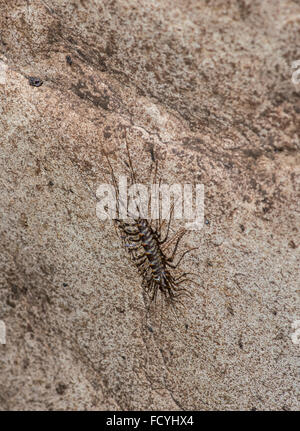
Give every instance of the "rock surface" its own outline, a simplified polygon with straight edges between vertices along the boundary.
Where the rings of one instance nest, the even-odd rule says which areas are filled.
[[[134,0],[32,0],[0,1],[0,128],[1,134],[0,205],[1,209],[0,244],[0,318],[6,327],[6,344],[0,345],[0,409],[5,410],[71,409],[130,410],[146,409],[237,410],[299,410],[299,343],[291,324],[299,319],[299,171],[300,87],[292,78],[294,61],[300,60],[300,3],[295,0],[245,0],[233,1],[164,0],[141,2]],[[183,269],[199,273],[198,284],[191,286],[192,297],[184,299],[185,309],[176,316],[168,306],[148,309],[137,271],[124,251],[111,223],[100,221],[96,215],[96,188],[111,175],[102,150],[108,151],[116,174],[128,174],[123,134],[126,126],[134,166],[139,182],[150,183],[151,151],[158,160],[161,176],[170,183],[197,182],[205,185],[205,223],[200,232],[188,234],[182,248],[200,247],[186,258]]]

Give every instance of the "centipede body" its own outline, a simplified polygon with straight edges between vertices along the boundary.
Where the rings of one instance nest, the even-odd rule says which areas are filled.
[[[180,289],[176,283],[177,279],[173,277],[168,268],[170,260],[162,250],[159,238],[157,233],[150,225],[147,219],[138,219],[132,224],[127,224],[117,221],[118,227],[123,234],[124,243],[130,254],[142,278],[142,284],[146,291],[151,295],[151,300],[155,299],[159,291],[171,300],[174,300],[186,291],[184,289]]]
[[[189,275],[196,275],[192,273],[182,273],[176,277],[173,275],[172,270],[177,268],[184,256],[195,248],[189,249],[184,252],[176,265],[173,263],[179,243],[186,231],[178,233],[175,237],[176,243],[171,256],[168,256],[164,248],[169,241],[168,240],[171,218],[171,212],[170,214],[166,235],[163,239],[161,230],[162,226],[161,220],[154,228],[147,219],[140,217],[131,217],[127,222],[116,217],[114,221],[115,225],[120,233],[122,241],[137,269],[142,279],[142,287],[149,295],[152,301],[156,300],[158,292],[173,303],[179,301],[179,297],[185,295],[189,295],[189,291],[180,285],[188,282],[195,283],[192,279],[186,277]],[[135,182],[135,176],[129,150],[128,142],[126,137],[126,145],[129,164],[127,165],[130,169],[132,182]],[[111,175],[116,192],[118,196],[117,184],[114,172],[108,156],[105,153],[111,171]],[[119,214],[119,208],[117,213]]]

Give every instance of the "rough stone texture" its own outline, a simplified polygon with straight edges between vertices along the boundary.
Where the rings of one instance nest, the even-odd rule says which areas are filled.
[[[300,89],[292,83],[292,62],[300,59],[300,2],[295,0],[219,0],[214,1],[184,0],[92,0],[17,0],[9,2],[0,0],[0,36],[1,224],[0,317],[7,327],[7,344],[0,346],[0,409],[182,409],[225,410],[250,409],[299,410],[299,345],[291,341],[292,323],[299,318],[299,163]],[[186,309],[176,317],[170,308],[147,309],[137,271],[126,255],[111,224],[97,219],[95,191],[110,171],[101,152],[106,147],[117,175],[126,172],[122,126],[126,126],[138,179],[149,181],[151,158],[149,149],[153,146],[164,178],[171,182],[196,182],[205,184],[205,215],[207,222],[201,231],[188,236],[182,248],[200,246],[186,261],[182,268],[199,272],[199,286],[191,286],[192,298],[184,299]],[[28,77],[36,77],[44,81],[40,87],[29,86]]]

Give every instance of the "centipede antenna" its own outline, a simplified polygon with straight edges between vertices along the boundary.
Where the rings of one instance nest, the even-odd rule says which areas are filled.
[[[158,219],[156,219],[156,232],[159,232],[159,238],[161,235],[161,229],[162,225],[161,216],[161,206],[160,195],[161,177],[159,178],[158,191],[158,210],[159,214],[158,215]]]
[[[150,224],[152,227],[151,218],[151,213],[152,197],[152,191],[151,189],[150,198],[148,204],[148,216],[150,215]],[[156,160],[155,164],[154,177],[154,182],[150,183],[152,184],[156,184],[156,179],[158,164]],[[151,165],[150,178],[151,180],[152,168],[152,162]]]
[[[135,175],[133,168],[132,162],[130,154],[128,141],[127,138],[127,130],[125,127],[125,139],[127,152],[129,165],[131,174],[131,179],[133,184],[135,184],[137,183]]]
[[[118,190],[116,178],[110,161],[108,156],[105,150],[103,150],[103,152],[105,156],[111,172],[111,175],[113,183],[115,190],[116,195],[117,211],[117,217],[119,220],[120,214],[119,209],[120,211],[119,204],[119,200],[120,202],[119,195],[119,190]]]
[[[160,241],[161,246],[163,244],[167,241],[169,233],[170,225],[171,225],[171,221],[174,211],[175,205],[177,202],[181,197],[180,195],[176,200],[172,202],[171,208],[170,210],[168,223],[167,230],[165,237],[162,241],[161,239]],[[165,223],[165,219],[164,219],[159,228],[161,232],[161,230],[162,228]],[[171,238],[169,242],[171,242],[170,243],[174,241],[174,238]],[[165,248],[168,248],[168,245],[166,245]],[[175,236],[176,237],[177,233]]]

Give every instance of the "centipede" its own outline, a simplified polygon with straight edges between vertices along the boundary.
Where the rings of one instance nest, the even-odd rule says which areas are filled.
[[[180,268],[180,264],[185,256],[198,247],[190,248],[184,251],[176,263],[174,263],[180,243],[186,233],[186,229],[182,229],[170,238],[169,238],[172,215],[174,208],[174,202],[170,211],[165,234],[162,234],[162,229],[165,222],[161,218],[161,212],[159,212],[159,217],[154,223],[150,220],[141,216],[138,205],[137,204],[138,216],[129,214],[129,219],[125,221],[119,218],[119,206],[117,209],[117,216],[112,220],[121,238],[123,245],[129,254],[132,261],[137,269],[141,279],[141,286],[148,296],[151,302],[155,302],[159,293],[165,299],[168,304],[171,304],[173,310],[178,309],[178,304],[184,307],[183,296],[192,296],[187,287],[189,283],[197,285],[199,284],[192,278],[198,275],[191,272],[181,272],[175,275],[173,272]],[[136,184],[136,175],[134,171],[126,130],[125,131],[125,140],[128,163],[126,163],[130,171],[131,183]],[[107,153],[104,150],[104,155],[108,164],[118,203],[119,194],[116,177],[111,163]],[[156,182],[158,164],[155,160],[153,148],[151,154],[152,161],[155,162],[155,180]],[[171,244],[175,244],[171,253],[167,252]]]

